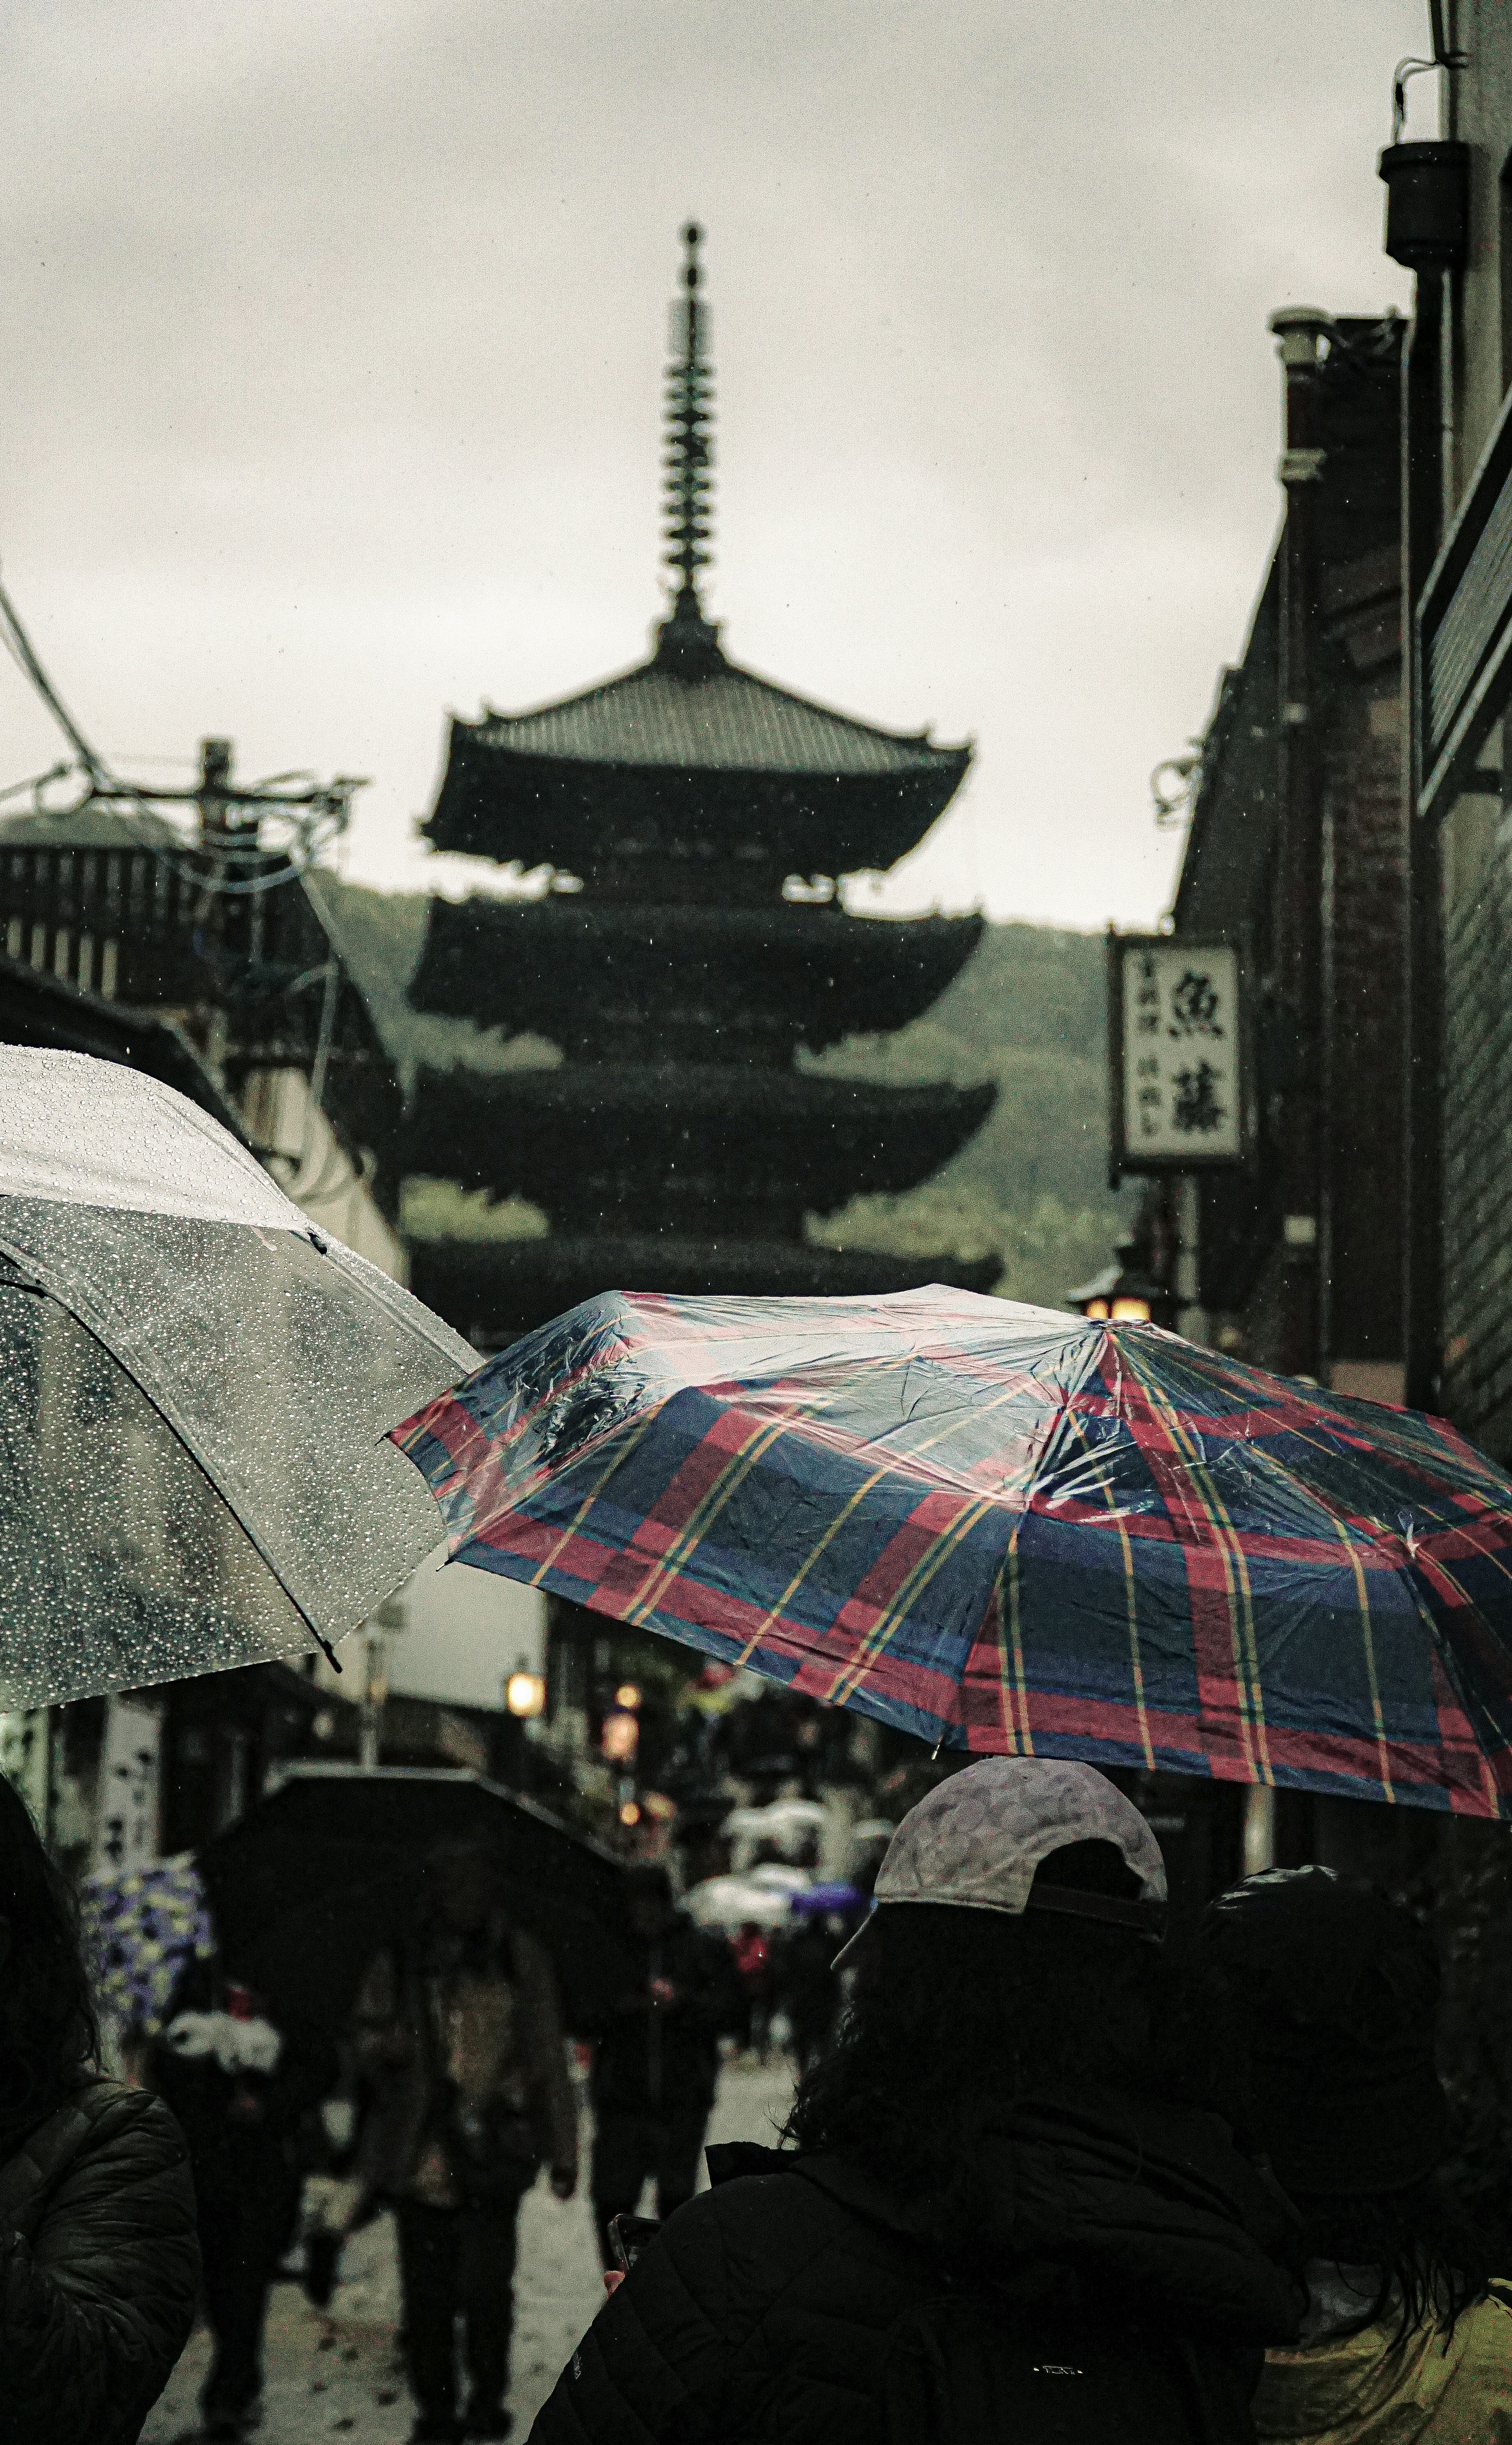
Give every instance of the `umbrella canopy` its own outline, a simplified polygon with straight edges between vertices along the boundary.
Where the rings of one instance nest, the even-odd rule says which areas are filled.
[[[84,1879],[80,1895],[81,1934],[94,1995],[102,2013],[122,2029],[132,2027],[150,2037],[159,2031],[178,1980],[191,1962],[211,1957],[215,1940],[202,1883],[192,1857],[181,1855],[123,1876],[114,1871],[98,1872]]]
[[[800,1918],[833,1914],[840,1915],[866,1911],[868,1897],[857,1888],[846,1882],[836,1881],[812,1885],[808,1891],[793,1895],[791,1906],[793,1914]]]
[[[956,1750],[1067,1757],[1512,1816],[1512,1483],[1444,1423],[1267,1375],[1148,1326],[1111,1325],[938,1288],[870,1300],[687,1299],[618,1294],[592,1300],[516,1345],[395,1432],[436,1493],[456,1558],[528,1581]]]
[[[338,1640],[371,1612],[438,1542],[434,1511],[383,1435],[398,1410],[439,1390],[476,1363],[469,1345],[373,1267],[316,1230],[231,1134],[170,1087],[122,1065],[76,1055],[0,1046],[0,1707],[31,1706],[241,1665]]]
[[[476,1840],[491,1852],[511,1917],[540,1937],[554,1958],[569,2027],[587,2035],[600,2023],[613,1989],[624,1870],[613,1857],[529,1801],[465,1770],[300,1766],[288,1767],[282,1786],[198,1853],[197,1864],[226,1964],[266,1993],[277,2010],[338,2030],[349,2011],[364,1964],[376,1949],[417,1921],[427,1853],[440,1841]]]
[[[731,1876],[710,1877],[688,1889],[684,1905],[697,1925],[710,1932],[733,1932],[749,1924],[772,1931],[789,1924],[794,1896],[789,1892]]]

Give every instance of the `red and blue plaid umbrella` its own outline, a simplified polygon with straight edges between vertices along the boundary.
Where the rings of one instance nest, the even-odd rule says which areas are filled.
[[[1484,1817],[1512,1814],[1512,1484],[1444,1422],[1274,1377],[1148,1326],[1094,1323],[961,1292],[933,1289],[873,1299],[793,1300],[611,1295],[589,1301],[513,1347],[394,1431],[441,1505],[454,1558],[522,1580],[959,1751],[1068,1757],[1409,1802]]]

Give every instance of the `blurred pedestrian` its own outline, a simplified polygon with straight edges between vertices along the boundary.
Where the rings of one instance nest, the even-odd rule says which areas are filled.
[[[765,2063],[774,1988],[774,1967],[771,1941],[756,1922],[744,1921],[732,1941],[732,1953],[741,1992],[742,2009],[738,2034],[743,2052],[755,2051]]]
[[[1166,1885],[1159,1845],[1132,1804],[1091,1766],[998,1757],[967,1767],[937,1788],[899,1827],[877,1884],[878,1908],[854,1941],[855,1990],[834,2043],[799,2088],[782,2149],[710,2149],[711,2190],[678,2209],[599,2313],[536,2422],[533,2445],[1044,2445],[1114,2438],[1128,2445],[1252,2445],[1249,2404],[1265,2343],[1296,2335],[1297,2305],[1291,2275],[1272,2256],[1287,2229],[1284,2210],[1216,2118],[1166,2102],[1156,2091],[1151,2051]]]
[[[1433,2056],[1439,1973],[1430,1939],[1406,1913],[1367,1883],[1316,1866],[1257,1875],[1218,1898],[1202,1919],[1181,2016],[1204,2091],[1269,2164],[1297,2209],[1308,2302],[1297,2343],[1270,2351],[1254,2409],[1259,2437],[1295,2445],[1387,2445],[1421,2437],[1460,2445],[1504,2445],[1512,2436],[1512,2286],[1489,2282],[1484,2245],[1442,2176],[1449,2125]]]
[[[339,2069],[334,2044],[321,2031],[297,2024],[276,2025],[261,1997],[215,1960],[194,1963],[181,1977],[150,2062],[151,2081],[177,2118],[188,2141],[197,2203],[205,2315],[215,2347],[200,2399],[204,2435],[215,2440],[239,2440],[261,2422],[263,2341],[269,2291],[296,2229],[302,2182],[301,2132],[307,2117],[335,2085]]]
[[[646,2180],[655,2183],[658,2214],[664,2217],[695,2192],[719,2072],[719,2037],[741,2027],[744,2006],[729,1946],[723,1939],[701,1932],[675,1905],[669,1877],[661,1867],[645,1866],[626,1872],[620,1984],[597,2041],[591,2082],[595,2125],[591,2176],[592,2202],[606,2268],[613,2262],[607,2228],[616,2213],[634,2212]]]
[[[416,2440],[505,2437],[518,2207],[546,2161],[556,2197],[570,2198],[577,2180],[577,2127],[554,1971],[542,1946],[511,1922],[487,1846],[465,1843],[439,1846],[427,1862],[423,1911],[395,1942],[377,1952],[364,1974],[350,2027],[354,2068],[367,2094],[355,2167],[362,2200],[396,2207],[408,2376],[417,2409]],[[470,2386],[464,2419],[457,2415],[456,2350],[458,2324]]]
[[[808,2073],[829,2044],[839,2005],[840,1978],[832,1964],[845,1939],[845,1922],[832,1913],[817,1913],[806,1916],[785,1941],[780,1960],[779,2002],[790,2025],[792,2051],[800,2079]]]
[[[185,2143],[165,2105],[145,2092],[98,2078],[96,2030],[70,1898],[13,1786],[0,1777],[0,2436],[7,2445],[131,2445],[167,2380],[193,2325],[198,2277],[194,2198]]]

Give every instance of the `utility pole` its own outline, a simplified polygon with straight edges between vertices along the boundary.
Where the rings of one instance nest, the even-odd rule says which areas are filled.
[[[1279,471],[1287,499],[1281,555],[1278,705],[1280,822],[1278,847],[1279,899],[1275,954],[1275,985],[1284,1055],[1279,1136],[1283,1194],[1284,1286],[1281,1364],[1285,1372],[1322,1378],[1328,1353],[1329,1219],[1322,1147],[1325,1019],[1322,989],[1324,863],[1316,639],[1318,594],[1317,498],[1325,454],[1319,444],[1318,386],[1321,344],[1333,323],[1322,309],[1297,306],[1270,318],[1284,374],[1284,445]]]

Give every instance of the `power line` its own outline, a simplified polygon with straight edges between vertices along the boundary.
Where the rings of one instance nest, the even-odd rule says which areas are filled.
[[[64,704],[30,640],[9,592],[0,581],[0,641],[47,708],[74,751],[75,761],[0,791],[0,800],[31,788],[38,812],[65,819],[94,804],[115,807],[144,848],[175,872],[211,896],[229,898],[254,897],[301,878],[349,823],[351,797],[364,782],[344,775],[324,785],[306,772],[283,773],[250,787],[219,779],[212,789],[142,786],[118,778]],[[208,799],[289,822],[294,835],[286,849],[237,841],[230,831],[213,846],[215,863],[209,869],[178,854],[161,838],[159,807],[176,804],[203,806]],[[76,769],[84,776],[84,793],[72,806],[49,810],[42,804],[41,791]],[[244,876],[227,875],[227,865],[259,869]],[[308,785],[298,793],[279,792],[295,780]]]

